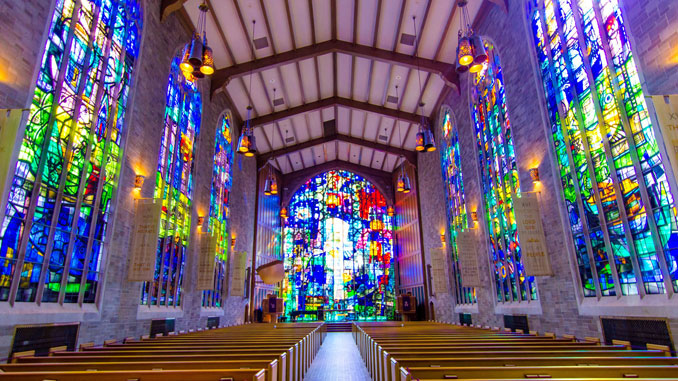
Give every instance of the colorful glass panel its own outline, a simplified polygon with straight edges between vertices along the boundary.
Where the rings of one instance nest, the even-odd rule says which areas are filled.
[[[459,266],[459,257],[456,243],[458,232],[468,229],[468,219],[465,201],[461,163],[461,156],[459,142],[458,129],[452,113],[448,106],[444,106],[441,110],[441,127],[443,134],[440,149],[443,181],[446,199],[446,211],[448,222],[448,228],[451,239],[450,245],[452,256],[457,304],[468,304],[477,302],[475,287],[464,287]]]
[[[208,233],[217,236],[217,251],[215,255],[214,289],[203,291],[203,298],[202,303],[203,307],[223,307],[223,291],[228,261],[228,249],[230,245],[229,234],[229,222],[230,212],[229,205],[232,181],[233,150],[232,146],[231,125],[232,121],[228,113],[221,117],[216,131],[210,203],[209,228]]]
[[[520,195],[520,190],[512,136],[512,126],[509,118],[502,70],[499,56],[495,48],[489,41],[484,41],[489,58],[483,65],[483,69],[472,77],[472,97],[471,114],[474,124],[478,151],[486,219],[488,226],[488,237],[496,290],[497,300],[501,302],[517,302],[537,299],[537,292],[534,277],[526,277],[522,263],[520,246],[513,206],[513,198]]]
[[[127,100],[138,53],[142,20],[140,4],[134,0],[57,0],[50,24],[27,122],[0,230],[0,301],[94,303],[99,285],[102,260],[113,194],[117,187],[125,123]]]
[[[286,276],[283,282],[283,295],[286,305],[286,312],[316,310],[321,307],[325,310],[339,310],[325,315],[326,320],[390,319],[394,313],[394,271],[392,229],[392,217],[388,216],[386,199],[370,182],[355,174],[340,169],[326,172],[308,180],[293,196],[288,207],[289,215],[284,228],[284,261]]]
[[[642,292],[646,294],[666,293],[664,276],[672,280],[674,290],[678,290],[678,228],[675,205],[647,109],[619,5],[615,0],[532,0],[529,7],[529,16],[546,97],[554,146],[571,227],[584,296],[614,296],[617,288],[624,295],[633,295]],[[577,173],[577,182],[572,181],[571,172]],[[662,259],[669,273],[662,271]]]
[[[173,58],[167,87],[165,120],[159,153],[154,197],[162,200],[162,210],[154,279],[152,282],[144,282],[142,287],[141,304],[167,306],[180,306],[181,302],[184,268],[191,226],[191,215],[194,157],[196,150],[195,140],[199,132],[201,120],[202,104],[201,96],[196,83],[185,78],[179,67],[180,56]]]

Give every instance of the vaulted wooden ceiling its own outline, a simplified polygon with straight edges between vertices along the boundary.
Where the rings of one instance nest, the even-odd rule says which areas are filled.
[[[210,9],[206,27],[210,45],[214,51],[216,71],[211,80],[212,93],[223,92],[231,100],[240,119],[247,120],[247,105],[253,105],[252,121],[259,151],[259,162],[261,166],[269,159],[284,174],[339,160],[391,173],[403,158],[415,161],[415,137],[423,111],[417,104],[424,102],[423,116],[435,120],[433,112],[442,96],[457,85],[459,80],[454,68],[460,17],[456,0],[206,0]],[[201,0],[163,0],[161,11],[164,17],[176,10],[196,26]],[[506,0],[469,0],[468,10],[472,19],[483,13],[489,1],[506,7]]]

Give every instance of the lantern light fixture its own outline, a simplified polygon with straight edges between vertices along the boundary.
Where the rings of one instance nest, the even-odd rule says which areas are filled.
[[[389,205],[387,208],[387,214],[389,217],[393,217],[395,213],[395,211],[393,207],[394,206]]]
[[[410,180],[407,174],[404,170],[405,160],[404,156],[401,156],[402,160],[401,162],[400,173],[396,181],[396,191],[407,194],[411,189],[410,184]],[[400,119],[397,117],[398,138],[401,143],[402,141],[400,125]],[[399,97],[398,89],[398,85],[395,86],[396,92],[396,97]]]
[[[540,181],[539,170],[536,166],[535,168],[530,168],[529,170],[530,176],[533,182],[538,182]]]
[[[277,177],[273,171],[271,162],[270,158],[265,165],[266,169],[266,176],[264,189],[264,193],[266,196],[277,195],[278,193],[278,184]]]
[[[197,27],[190,41],[185,45],[182,60],[180,67],[186,79],[192,81],[214,74],[214,63],[213,50],[208,46],[206,28],[206,19],[209,6],[205,0],[198,6],[200,12],[198,19]]]
[[[251,116],[252,106],[248,104],[247,109],[247,119],[241,132],[237,152],[243,154],[248,157],[252,157],[256,155],[257,151],[256,144],[256,139],[253,132],[253,128],[251,124],[252,114]],[[251,94],[252,87],[253,65],[250,70],[249,79],[249,88],[248,93]],[[252,30],[252,39],[254,39],[255,33],[256,20],[252,20],[253,27]]]
[[[280,217],[284,219],[287,219],[289,217],[288,213],[287,208],[283,206],[281,209],[280,213]]]
[[[456,70],[460,74],[468,71],[472,73],[479,73],[483,68],[483,64],[489,59],[482,38],[474,32],[471,26],[471,21],[466,6],[469,0],[461,0],[457,3],[460,8],[460,29],[458,32],[458,38]]]
[[[198,218],[197,223],[198,227],[202,227],[203,226],[205,217],[203,216],[198,216]]]
[[[429,123],[424,110],[425,102],[420,102],[419,104],[421,119],[418,132],[416,136],[416,144],[415,149],[420,152],[431,152],[436,150],[434,139]],[[415,57],[417,69],[417,74],[420,91],[420,99],[423,99],[423,89],[421,79],[421,73],[419,61],[419,57],[417,53],[419,45],[419,41],[417,37],[417,33],[416,16],[412,16],[413,22],[415,40],[417,43],[415,50]]]
[[[135,178],[134,185],[134,189],[138,191],[141,191],[145,178],[145,176],[141,175],[136,175]]]

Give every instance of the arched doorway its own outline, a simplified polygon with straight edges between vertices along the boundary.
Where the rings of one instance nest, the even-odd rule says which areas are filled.
[[[331,170],[315,176],[304,183],[292,196],[288,205],[289,215],[283,231],[284,259],[286,274],[283,284],[283,294],[288,318],[313,319],[314,315],[302,313],[323,310],[325,320],[385,320],[393,317],[394,285],[392,218],[387,212],[387,202],[382,193],[371,183],[359,175],[343,170]]]

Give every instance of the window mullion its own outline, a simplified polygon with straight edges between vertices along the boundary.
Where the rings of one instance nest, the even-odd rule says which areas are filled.
[[[89,265],[92,255],[92,247],[95,240],[96,228],[98,221],[99,215],[105,213],[101,209],[101,196],[105,182],[106,174],[106,163],[110,154],[111,138],[113,129],[120,131],[117,127],[113,125],[113,121],[117,119],[118,105],[117,101],[124,86],[124,78],[120,78],[121,83],[110,97],[112,105],[109,108],[109,114],[106,121],[106,137],[99,176],[97,183],[97,188],[92,205],[92,220],[88,236],[86,253],[83,264],[83,272],[80,284],[80,292],[78,298],[78,303],[82,305],[84,298],[84,290],[89,270]],[[87,178],[84,170],[81,176],[79,189],[81,193],[77,200],[77,204],[76,213],[80,211],[81,206],[84,201],[84,189]],[[104,78],[110,55],[113,36],[110,36],[107,40],[107,46],[102,60],[103,68],[102,74]],[[101,106],[101,104],[105,90],[105,84],[102,83],[98,90],[97,111]],[[85,164],[91,160],[93,142],[91,140],[87,147],[85,159]],[[99,254],[101,260],[107,246],[104,242],[103,236],[100,243]],[[121,64],[124,68],[125,47],[123,44],[121,51]],[[117,15],[117,7],[110,13],[113,21]],[[91,127],[94,130],[98,119],[98,114],[92,122]],[[94,299],[96,304],[99,297],[100,286]],[[94,131],[90,132],[90,138],[94,139]],[[74,229],[70,240],[75,238]],[[99,283],[103,280],[99,275]],[[98,272],[101,274],[101,267]],[[108,33],[113,33],[112,30]]]
[[[62,202],[64,190],[68,173],[66,170],[70,165],[68,164],[73,157],[73,145],[80,115],[80,110],[83,102],[82,93],[89,76],[91,68],[88,70],[81,70],[82,76],[76,92],[76,101],[74,105],[73,114],[70,122],[71,128],[69,139],[67,143],[66,153],[63,157],[64,163],[61,175],[55,203],[56,207],[51,226],[56,227],[50,230],[46,248],[46,258],[51,256],[52,248],[58,217],[63,206]],[[79,206],[76,204],[73,214],[73,221],[69,235],[69,239],[65,259],[62,268],[62,276],[58,298],[58,303],[62,305],[64,303],[65,293],[73,250],[74,237],[77,224]],[[100,12],[100,8],[93,4],[92,7],[96,7],[91,16],[91,27],[87,49],[83,62],[83,67],[87,68],[88,62],[92,54],[94,35],[97,28],[97,19]],[[44,290],[44,282],[41,285]]]
[[[610,69],[610,82],[614,91],[614,98],[620,114],[622,124],[629,147],[630,154],[636,174],[640,177],[637,181],[640,191],[642,200],[645,205],[646,214],[646,218],[650,227],[651,235],[655,247],[655,251],[658,261],[667,293],[670,295],[674,294],[670,275],[664,251],[664,247],[659,237],[659,233],[654,214],[654,212],[647,188],[644,173],[641,167],[633,132],[630,127],[628,116],[625,111],[626,109],[624,102],[621,98],[621,92],[619,83],[609,44],[608,36],[602,28],[602,14],[597,1],[593,1],[593,7],[595,16],[597,20],[601,42],[601,47],[604,49],[606,62]]]
[[[593,249],[591,245],[590,236],[589,225],[581,195],[581,191],[577,177],[577,168],[575,167],[570,138],[567,132],[564,128],[566,119],[561,116],[565,115],[560,102],[556,102],[556,113],[557,117],[560,122],[560,131],[563,137],[568,160],[567,166],[570,168],[570,175],[572,178],[572,184],[577,195],[576,199],[576,203],[579,214],[581,216],[582,232],[586,246],[586,250],[596,291],[596,297],[599,301],[602,296],[599,276],[595,261],[593,257]],[[551,82],[556,81],[556,75],[553,70],[553,59],[550,48],[544,46],[549,61],[547,66],[551,76]],[[542,26],[542,32],[547,30],[544,16],[544,10],[540,1],[536,12],[539,16],[539,21]],[[581,277],[577,277],[581,287],[584,288]],[[565,188],[562,184],[562,178],[559,182],[565,194]],[[574,235],[570,228],[570,236],[574,239]],[[545,34],[544,36],[544,42],[548,42]],[[547,81],[547,78],[542,78],[543,83]],[[544,96],[548,97],[547,92]],[[556,162],[558,161],[556,156]]]
[[[578,104],[575,104],[573,112],[575,115],[585,158],[587,163],[587,170],[593,191],[593,195],[598,209],[598,216],[607,254],[608,265],[610,266],[612,276],[615,282],[615,291],[618,298],[622,295],[619,277],[615,265],[616,257],[612,247],[608,229],[608,225],[605,217],[593,163],[590,153],[590,148],[587,139],[583,121]],[[559,106],[563,129],[568,123],[566,117],[567,113],[562,107],[562,103],[567,101],[567,99],[560,99]],[[554,79],[559,83],[560,81],[553,67],[554,63],[552,53],[552,49],[549,44],[547,51],[552,63],[551,68],[554,75]],[[560,41],[560,49],[563,61],[567,62],[564,51],[563,42],[560,32],[560,26],[556,32]],[[549,39],[545,11],[542,12],[542,22],[544,26],[545,36],[547,40]],[[565,134],[568,144],[568,151],[571,155],[571,147],[569,134]],[[570,66],[566,64],[568,73],[568,77],[573,77]],[[578,100],[577,94],[574,91],[573,86],[570,86],[574,98]],[[578,193],[578,199],[581,198],[581,193]],[[590,235],[587,239],[587,247],[589,246],[588,242]],[[557,18],[554,13],[554,17]]]
[[[72,41],[74,37],[75,25],[77,22],[80,9],[80,0],[74,0],[73,11],[67,39],[64,48],[58,76],[55,82],[49,120],[45,128],[45,133],[42,146],[41,155],[35,176],[35,180],[31,192],[31,199],[28,211],[24,219],[25,222],[21,239],[17,252],[18,256],[11,286],[9,299],[10,305],[14,305],[16,298],[16,293],[18,289],[28,244],[30,239],[34,216],[42,185],[42,176],[46,163],[48,147],[51,140],[51,133],[56,117],[56,110],[58,105],[70,53]],[[47,265],[50,258],[43,253],[43,262],[40,273],[38,285],[44,284]],[[35,296],[37,304],[40,304],[41,296],[41,292]],[[54,229],[51,225],[49,229]]]
[[[481,172],[481,185],[484,189],[486,183],[491,175],[486,166],[488,155],[484,147],[487,146],[491,147],[486,141],[487,137],[483,127],[486,127],[487,122],[486,115],[484,111],[484,103],[481,95],[479,94],[479,98],[476,105],[475,104],[476,113],[482,117],[482,121],[477,121],[483,123],[483,126],[475,126],[481,128],[476,133],[477,145],[480,145],[479,149],[481,158],[480,168]],[[491,268],[491,271],[494,279],[501,292],[501,303],[505,303],[507,296],[512,300],[512,295],[505,292],[505,282],[508,282],[510,290],[510,278],[508,275],[508,267],[507,270],[507,277],[505,280],[501,280],[495,269]],[[483,196],[483,202],[482,202],[488,234],[484,240],[495,238],[491,229],[491,221],[488,220],[488,216],[491,212],[485,196]],[[488,249],[492,251],[491,242],[488,242]],[[473,85],[472,80],[470,78],[469,82],[472,87]],[[493,267],[491,262],[490,267]]]
[[[620,218],[625,231],[625,236],[627,240],[635,275],[639,284],[638,291],[641,298],[645,296],[646,292],[636,249],[630,227],[626,208],[624,204],[620,182],[612,154],[612,149],[609,140],[609,132],[600,106],[598,90],[595,86],[595,80],[593,77],[589,56],[580,52],[585,70],[589,83],[592,98],[597,118],[602,134],[602,138],[605,150],[605,155],[608,168],[613,180],[613,187],[617,196],[616,203],[620,214]],[[572,15],[577,33],[579,46],[587,46],[583,37],[584,33],[578,7],[572,7]],[[569,61],[568,65],[571,69],[571,64]]]
[[[585,66],[585,70],[589,81],[589,87],[596,112],[597,119],[596,123],[601,135],[608,172],[612,179],[612,186],[615,192],[615,202],[625,232],[624,232],[631,257],[634,275],[636,276],[636,287],[641,297],[645,294],[644,288],[640,282],[642,278],[639,265],[636,260],[636,253],[627,218],[615,166],[610,154],[611,150],[607,136],[607,129],[603,121],[602,114],[599,108],[598,100],[596,89],[591,86],[594,82],[591,77],[590,66],[585,65],[588,63],[580,51]],[[571,86],[571,91],[578,104],[575,110],[582,135],[586,136],[586,127],[581,107],[580,95],[575,86]],[[558,32],[562,43],[567,40],[564,35],[563,29],[562,18],[558,15],[562,15],[559,2],[554,2],[554,9],[557,13],[555,18],[558,24]],[[563,58],[567,68],[570,78],[576,78],[571,60],[568,54],[563,53]],[[587,158],[592,161],[590,158],[590,147],[587,140],[583,138],[587,153]],[[607,223],[604,226],[609,235],[609,223],[603,209],[601,215]],[[597,199],[601,199],[600,190],[597,190]],[[562,47],[569,52],[569,48],[566,45]],[[579,25],[575,17],[575,28]],[[581,37],[579,28],[576,34]],[[619,271],[615,267],[615,272]],[[616,256],[613,251],[613,256]],[[595,184],[597,187],[597,180]]]

